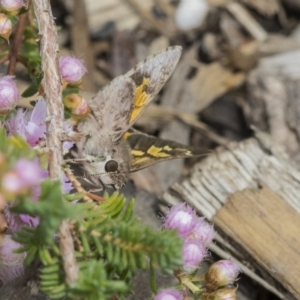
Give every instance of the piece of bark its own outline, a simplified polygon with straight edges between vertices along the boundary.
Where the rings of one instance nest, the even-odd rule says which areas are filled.
[[[300,263],[299,259],[300,251],[300,240],[299,236],[300,220],[299,214],[279,196],[267,186],[263,186],[262,189],[248,189],[235,193],[228,197],[226,204],[215,215],[212,220],[214,224],[222,229],[226,235],[232,239],[242,247],[248,253],[252,254],[255,261],[265,269],[269,271],[272,276],[292,293],[298,300],[300,296]]]
[[[247,80],[248,96],[248,103],[243,107],[249,123],[264,131],[268,131],[271,135],[274,142],[283,147],[299,166],[300,164],[300,123],[299,119],[300,109],[300,74],[299,70],[300,66],[300,51],[290,52],[262,59],[256,69],[251,72]]]
[[[151,28],[158,32],[159,33],[171,39],[172,37],[173,39],[177,32],[174,22],[172,18],[167,16],[167,14],[165,18],[161,18],[155,17],[155,16],[152,12],[152,10],[154,6],[154,1],[152,0],[145,1],[133,0],[127,0],[123,2],[125,2],[134,9],[134,10],[139,16],[142,21],[142,24],[146,23],[151,26]]]
[[[131,33],[127,31],[116,32],[113,38],[112,51],[112,68],[113,78],[124,74],[134,66],[137,62],[135,56],[135,39]]]
[[[85,0],[87,8],[89,19],[89,27],[91,32],[95,32],[102,28],[109,22],[115,22],[118,30],[130,30],[136,27],[140,23],[141,19],[135,11],[122,0],[103,0],[99,1],[89,0]]]
[[[286,276],[280,262],[273,258],[272,264],[260,264],[266,254],[274,252],[273,243],[266,243],[264,249],[258,247],[254,249],[247,247],[240,240],[250,238],[253,233],[245,229],[251,221],[251,216],[249,215],[250,220],[244,221],[244,215],[235,215],[237,222],[224,225],[218,222],[218,213],[222,210],[226,211],[231,196],[238,192],[248,189],[259,191],[261,186],[268,186],[281,201],[278,207],[285,217],[284,222],[277,223],[276,214],[268,208],[270,204],[255,200],[251,201],[250,197],[244,197],[245,204],[241,203],[247,207],[254,206],[253,211],[266,209],[269,218],[273,220],[274,232],[278,232],[279,240],[285,236],[289,236],[289,243],[291,243],[291,237],[289,231],[293,226],[290,222],[299,215],[300,211],[299,195],[300,191],[300,173],[284,152],[274,144],[268,135],[258,132],[256,137],[239,143],[233,142],[229,143],[226,148],[219,148],[206,159],[196,165],[190,177],[182,182],[174,185],[162,196],[168,204],[174,205],[181,201],[185,201],[194,207],[202,215],[215,222],[220,235],[216,237],[217,245],[212,244],[211,248],[224,258],[233,257],[243,263],[243,272],[270,291],[282,299],[296,299],[295,286],[300,286],[300,282],[296,283]],[[287,243],[281,246],[287,250],[282,252],[281,256],[292,254],[290,262],[299,260],[288,248],[294,246]],[[261,218],[261,227],[266,226]],[[294,268],[293,263],[286,268]],[[294,237],[299,242],[297,233]],[[264,232],[257,232],[258,236]],[[274,274],[274,270],[281,272]],[[284,284],[288,291],[281,285]]]
[[[242,44],[238,47],[233,48],[229,50],[228,57],[230,61],[234,68],[242,71],[247,72],[250,70],[254,68],[258,61],[258,51],[261,44],[261,42],[254,40],[250,41],[247,41]]]
[[[278,34],[270,34],[268,40],[267,40],[263,43],[260,44],[258,53],[260,57],[264,57],[281,53],[293,51],[298,50],[300,49],[300,25],[299,28],[299,32],[297,35],[297,29],[295,30],[291,36],[285,36]]]
[[[298,11],[296,12],[300,13],[300,4],[299,0],[282,0],[283,3],[288,7],[293,10]]]
[[[222,57],[222,53],[220,48],[217,35],[209,32],[208,32],[204,34],[202,41],[202,50],[205,54],[210,62],[221,58]]]
[[[83,82],[82,84],[85,89],[92,92],[96,91],[93,74],[94,64],[94,53],[90,41],[90,36],[89,32],[88,19],[85,2],[84,0],[74,0],[72,11],[73,20],[71,28],[71,35],[72,49],[77,57],[84,59],[84,61],[88,71],[83,78]]]
[[[225,37],[230,48],[234,48],[240,46],[245,40],[245,35],[243,34],[241,26],[238,23],[232,16],[230,16],[228,12],[224,12],[220,13],[220,29],[222,33]]]
[[[230,3],[227,7],[228,10],[239,22],[249,33],[254,38],[259,41],[263,41],[267,39],[268,38],[268,34],[264,29],[252,16],[245,7],[240,4],[236,2],[232,2],[234,3]]]
[[[243,83],[245,79],[245,72],[235,72],[235,73],[231,70],[222,66],[221,62],[215,62],[207,65],[201,65],[195,77],[191,79],[188,83],[195,99],[195,108],[197,112],[199,112],[212,103],[216,99],[231,90],[237,87]]]
[[[260,13],[266,16],[271,17],[278,13],[281,8],[282,10],[282,8],[278,0],[242,0],[242,2],[257,10]]]

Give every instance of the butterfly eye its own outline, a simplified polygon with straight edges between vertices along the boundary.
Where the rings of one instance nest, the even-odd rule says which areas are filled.
[[[116,172],[118,169],[118,163],[114,160],[109,160],[105,165],[105,171],[108,172]]]

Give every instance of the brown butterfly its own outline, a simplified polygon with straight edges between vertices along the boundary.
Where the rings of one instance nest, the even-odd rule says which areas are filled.
[[[76,129],[86,137],[76,143],[77,151],[75,155],[75,161],[80,162],[85,173],[82,177],[90,183],[101,189],[107,184],[119,190],[128,180],[129,173],[139,170],[158,162],[179,157],[188,157],[202,154],[183,145],[170,141],[160,139],[131,129],[134,123],[162,88],[173,72],[179,60],[182,50],[180,46],[175,46],[148,58],[124,75],[116,78],[107,86],[98,92],[97,96],[88,102],[91,112],[87,117],[79,122]]]

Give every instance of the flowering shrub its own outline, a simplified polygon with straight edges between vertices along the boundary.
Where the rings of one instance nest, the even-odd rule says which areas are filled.
[[[172,207],[166,216],[164,226],[166,230],[176,229],[177,234],[183,239],[182,254],[183,261],[179,270],[175,271],[176,276],[183,285],[186,285],[197,294],[201,295],[200,299],[216,299],[220,300],[224,299],[236,299],[236,288],[228,287],[234,283],[240,271],[239,266],[234,262],[230,260],[222,260],[212,264],[204,276],[200,278],[194,274],[200,266],[200,263],[207,257],[207,246],[213,239],[215,232],[212,225],[207,222],[204,218],[197,217],[195,211],[190,207],[184,204],[179,204]],[[173,289],[161,290],[155,297],[154,300],[176,300],[183,299],[183,293]]]
[[[25,30],[18,58],[26,67],[31,80],[30,86],[20,95],[13,76],[0,76],[0,83],[0,280],[3,285],[23,274],[27,266],[37,258],[41,262],[39,287],[52,298],[77,299],[116,299],[117,294],[121,298],[132,291],[131,282],[137,269],[150,268],[151,278],[152,300],[182,300],[194,296],[200,299],[235,299],[235,290],[232,286],[238,275],[240,269],[233,261],[223,260],[212,265],[204,276],[200,277],[196,274],[202,261],[207,258],[207,245],[212,242],[215,232],[212,225],[203,218],[198,217],[195,211],[184,203],[170,209],[165,219],[163,230],[157,231],[143,224],[133,214],[134,200],[127,201],[122,194],[116,192],[111,195],[105,193],[103,198],[85,191],[77,181],[63,158],[74,145],[74,127],[75,121],[89,114],[88,104],[79,93],[82,79],[87,70],[83,62],[75,57],[67,56],[60,57],[57,68],[52,68],[57,60],[49,55],[43,56],[43,40],[50,31],[55,36],[55,28],[50,21],[39,46],[37,42],[40,28],[31,22]],[[9,41],[13,26],[18,20],[17,16],[28,12],[22,0],[0,0],[0,38]],[[158,291],[155,283],[154,268],[160,268],[162,272],[175,275],[179,282],[178,286]],[[54,88],[48,93],[44,91],[51,87],[48,71],[42,67],[48,59],[52,60],[49,69],[61,78],[61,86]],[[40,93],[33,105],[33,109],[27,110],[17,107],[20,97],[32,96]],[[38,21],[41,16],[40,1],[32,0]],[[11,59],[5,50],[1,55],[3,61]],[[56,98],[51,96],[57,89],[60,94]],[[50,5],[46,11],[51,12]],[[56,122],[48,122],[53,118]],[[60,74],[55,73],[59,68]]]

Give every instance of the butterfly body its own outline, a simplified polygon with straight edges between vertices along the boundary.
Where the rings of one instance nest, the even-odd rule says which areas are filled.
[[[91,112],[89,116],[80,121],[77,126],[77,130],[85,137],[76,144],[77,151],[75,158],[80,161],[85,172],[84,179],[98,187],[110,185],[118,189],[127,182],[130,172],[138,170],[165,159],[192,156],[197,154],[190,151],[183,145],[161,140],[138,132],[129,132],[130,129],[138,118],[158,93],[174,71],[181,55],[181,47],[177,46],[168,48],[164,51],[148,58],[124,75],[117,77],[107,86],[98,92],[95,98],[88,102]]]
[[[92,114],[89,117],[78,125],[78,131],[85,133],[85,138],[76,144],[77,150],[75,157],[82,159],[82,167],[87,175],[88,176],[84,176],[85,180],[99,188],[103,188],[104,185],[112,186],[116,189],[121,188],[127,181],[130,170],[131,158],[130,148],[128,144],[124,139],[114,140],[112,135],[107,132],[101,132],[101,128]]]

